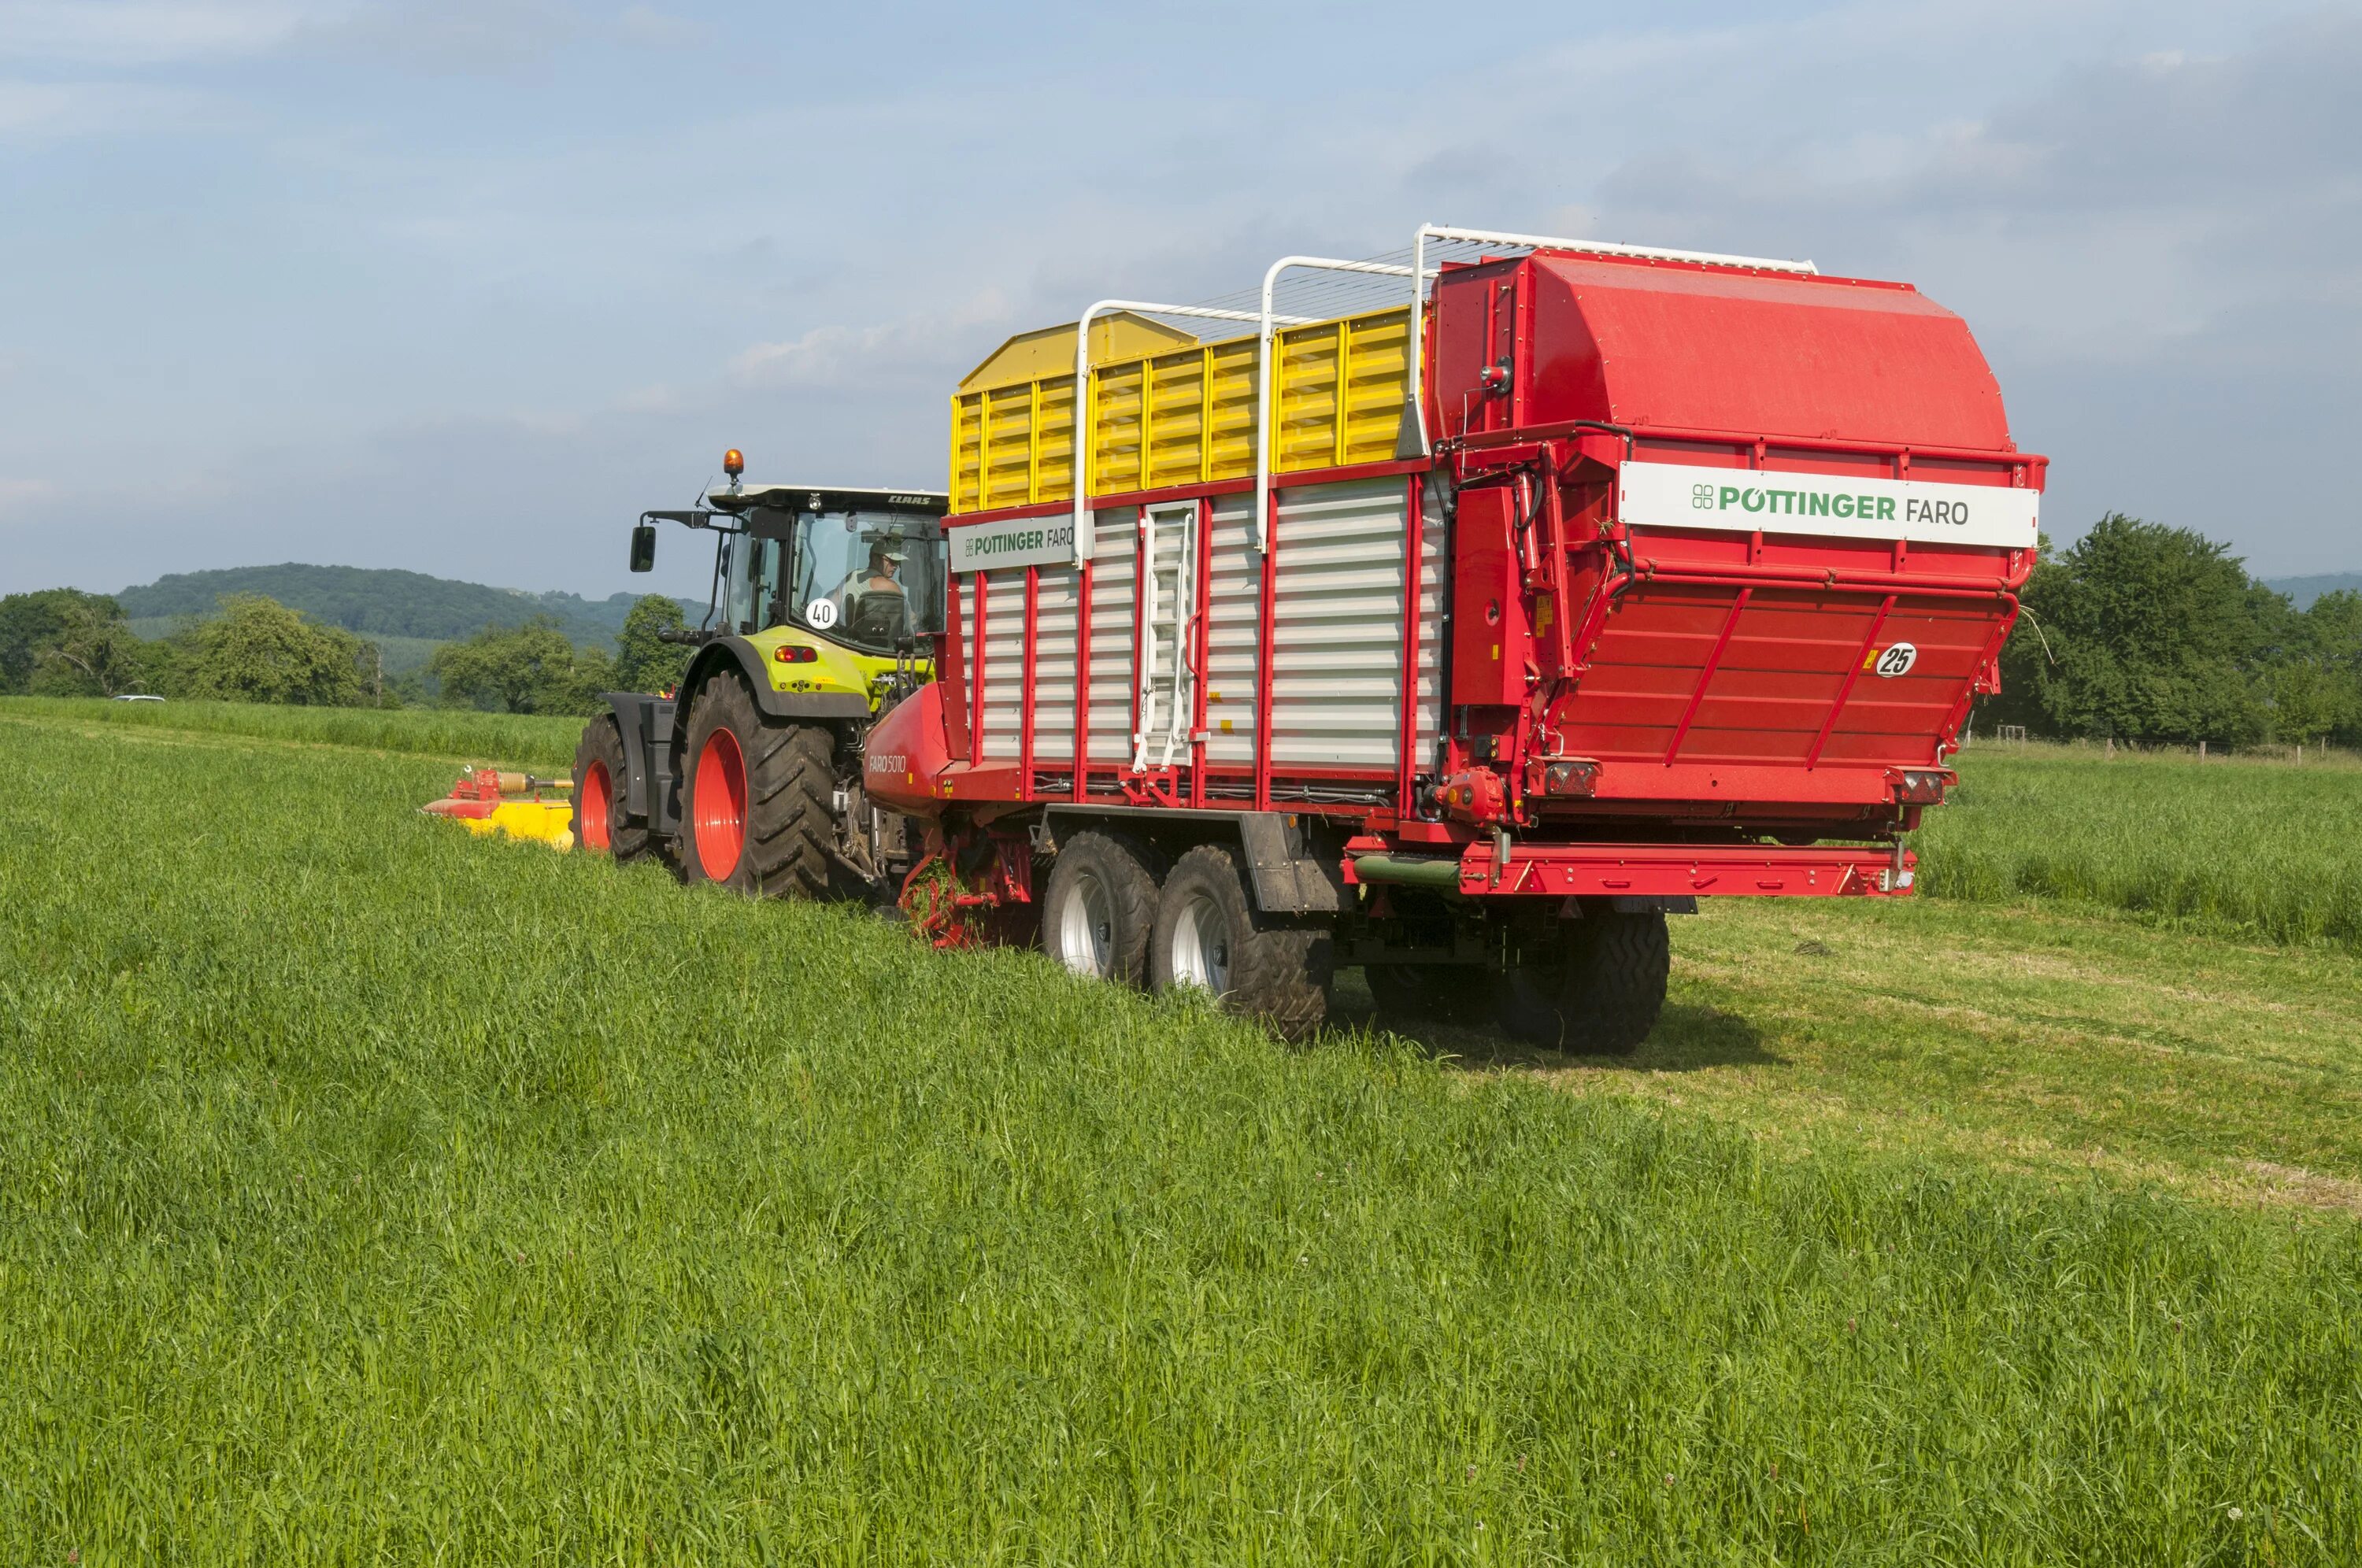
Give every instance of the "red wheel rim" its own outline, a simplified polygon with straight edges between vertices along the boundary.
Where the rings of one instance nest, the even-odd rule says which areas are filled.
[[[745,846],[747,788],[743,754],[734,733],[720,727],[710,734],[697,758],[691,811],[696,854],[702,872],[711,881],[726,881],[737,868]]]
[[[579,840],[587,849],[603,853],[610,849],[612,787],[608,767],[602,760],[592,762],[585,773],[578,806]]]

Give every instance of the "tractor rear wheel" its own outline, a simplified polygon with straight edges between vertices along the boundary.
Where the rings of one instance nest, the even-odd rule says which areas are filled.
[[[1047,880],[1043,908],[1042,933],[1044,948],[1072,972],[1144,988],[1148,978],[1148,955],[1157,911],[1158,887],[1142,852],[1128,839],[1094,831],[1078,832],[1061,845]]]
[[[1333,962],[1333,934],[1321,927],[1280,924],[1255,914],[1238,852],[1224,845],[1203,845],[1181,856],[1164,879],[1159,899],[1150,954],[1152,987],[1160,994],[1183,987],[1196,987],[1212,994],[1226,1010],[1258,1020],[1285,1040],[1303,1039],[1327,1017]]]
[[[1664,914],[1598,911],[1561,922],[1559,930],[1498,977],[1496,991],[1496,1017],[1503,1030],[1528,1043],[1576,1055],[1625,1055],[1636,1050],[1655,1026],[1664,999],[1669,971],[1669,942]]]
[[[820,897],[831,890],[829,847],[833,843],[834,736],[825,726],[775,720],[762,714],[744,683],[724,675],[701,687],[691,708],[684,754],[680,863],[686,881],[710,882],[757,895]]]
[[[585,726],[573,766],[574,831],[577,844],[587,852],[608,855],[620,865],[638,860],[652,853],[651,836],[645,820],[632,821],[625,812],[626,759],[619,727],[613,717],[599,717]]]

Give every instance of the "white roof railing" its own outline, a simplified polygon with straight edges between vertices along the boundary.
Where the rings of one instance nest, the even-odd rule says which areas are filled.
[[[1273,342],[1275,326],[1286,319],[1273,315],[1274,288],[1281,272],[1296,268],[1387,276],[1414,277],[1413,267],[1380,262],[1304,256],[1286,256],[1274,262],[1264,276],[1261,293],[1257,348],[1258,382],[1255,410],[1256,482],[1254,491],[1253,533],[1257,553],[1268,552],[1270,522],[1271,448],[1268,416],[1275,394]],[[1338,418],[1343,420],[1344,366],[1339,365]],[[1418,335],[1417,311],[1412,312],[1410,336]]]
[[[1096,302],[1083,312],[1077,323],[1074,405],[1073,558],[1077,565],[1091,558],[1094,529],[1088,505],[1092,436],[1088,328],[1094,316],[1121,309],[1148,315],[1264,323],[1273,318],[1252,312],[1109,299]],[[1285,317],[1288,325],[1299,324],[1308,318]]]
[[[1774,259],[1427,224],[1416,230],[1408,264],[1307,256],[1283,256],[1265,271],[1257,311],[1108,299],[1090,304],[1078,320],[1076,355],[1074,558],[1078,564],[1091,558],[1093,528],[1090,505],[1091,418],[1088,327],[1094,316],[1125,309],[1146,315],[1255,323],[1257,330],[1257,381],[1254,427],[1256,450],[1254,536],[1259,554],[1269,550],[1271,473],[1271,413],[1276,393],[1273,345],[1276,326],[1304,325],[1316,318],[1276,315],[1274,310],[1275,290],[1281,273],[1297,268],[1411,280],[1404,456],[1425,457],[1432,452],[1420,391],[1423,375],[1424,338],[1422,315],[1427,285],[1440,271],[1427,264],[1430,240],[1613,257],[1664,260],[1807,276],[1819,272],[1811,260]]]

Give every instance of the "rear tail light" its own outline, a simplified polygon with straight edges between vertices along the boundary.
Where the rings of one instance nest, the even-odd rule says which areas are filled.
[[[783,664],[796,664],[815,662],[818,657],[817,650],[809,646],[787,644],[782,644],[775,649],[773,657],[775,661]]]
[[[1600,766],[1597,761],[1589,759],[1561,759],[1544,761],[1540,769],[1540,794],[1554,798],[1590,798],[1595,793]]]
[[[1900,804],[1921,805],[1940,803],[1952,776],[1944,770],[1926,769],[1906,769],[1900,772],[1894,787],[1896,802]]]

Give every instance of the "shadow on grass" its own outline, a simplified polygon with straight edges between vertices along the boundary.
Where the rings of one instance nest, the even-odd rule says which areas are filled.
[[[1329,1017],[1330,1028],[1385,1030],[1433,1055],[1477,1070],[1521,1067],[1555,1070],[1576,1066],[1638,1072],[1687,1072],[1718,1068],[1789,1066],[1789,1061],[1766,1046],[1760,1030],[1747,1018],[1709,1007],[1667,1002],[1650,1036],[1629,1056],[1584,1056],[1526,1044],[1486,1022],[1407,1021],[1392,1026],[1382,1021],[1357,973],[1340,977]]]

